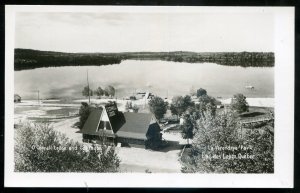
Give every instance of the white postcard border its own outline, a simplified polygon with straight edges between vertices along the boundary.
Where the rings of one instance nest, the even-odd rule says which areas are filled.
[[[6,187],[258,187],[289,188],[293,187],[294,122],[294,11],[294,7],[182,7],[144,7],[140,6],[136,7],[126,6],[21,6],[7,5],[5,9],[5,119],[5,179],[4,183]],[[14,121],[14,104],[12,99],[14,94],[14,72],[13,63],[14,45],[15,13],[20,12],[47,12],[93,12],[97,11],[110,12],[212,12],[266,12],[274,14],[275,24],[274,34],[275,38],[275,105],[275,152],[274,156],[275,170],[274,174],[160,174],[118,173],[114,174],[90,173],[18,173],[14,172],[14,129],[13,125]]]

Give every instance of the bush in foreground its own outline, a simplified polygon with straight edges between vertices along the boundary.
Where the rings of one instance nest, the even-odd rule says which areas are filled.
[[[208,113],[197,121],[197,125],[198,129],[195,134],[190,152],[181,158],[183,165],[182,172],[187,173],[247,173],[274,173],[274,137],[272,132],[267,132],[271,129],[264,128],[260,128],[265,131],[261,133],[257,130],[249,130],[244,137],[238,137],[239,133],[239,126],[235,119],[236,119],[234,113],[230,112],[224,112],[215,116],[212,116]],[[272,123],[267,126],[272,128]]]
[[[88,148],[77,142],[70,140],[63,135],[55,131],[47,124],[26,124],[16,130],[15,131],[15,171],[18,172],[117,172],[118,170],[120,161],[115,152],[114,148],[103,145],[93,145],[89,148]]]

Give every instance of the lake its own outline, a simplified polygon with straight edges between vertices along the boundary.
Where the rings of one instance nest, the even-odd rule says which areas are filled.
[[[225,66],[212,63],[182,63],[166,61],[125,60],[119,64],[103,66],[85,66],[39,68],[31,70],[14,71],[15,93],[17,93],[24,99],[37,99],[37,89],[42,99],[53,98],[62,98],[66,97],[73,98],[82,98],[82,88],[87,85],[87,70],[89,76],[90,88],[95,90],[99,85],[103,88],[108,85],[115,87],[117,97],[121,98],[132,95],[135,92],[147,90],[162,97],[188,94],[193,87],[195,91],[200,87],[206,89],[210,96],[228,98],[237,93],[242,93],[247,97],[269,97],[274,97],[274,67],[253,67]],[[246,89],[245,85],[252,85],[255,89]]]

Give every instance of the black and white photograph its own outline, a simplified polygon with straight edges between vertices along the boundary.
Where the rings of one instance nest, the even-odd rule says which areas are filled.
[[[194,187],[209,186],[254,186],[291,187],[293,182],[293,82],[294,54],[293,41],[294,9],[290,7],[281,8],[259,7],[166,7],[69,6],[6,6],[6,56],[6,99],[6,113],[5,138],[8,147],[5,156],[7,186],[33,185],[32,179],[38,179],[36,186],[54,185],[65,186],[59,176],[70,175],[77,179],[82,174],[81,180],[73,180],[74,186],[139,186],[190,186]],[[98,180],[90,182],[93,176],[98,176]],[[53,181],[45,180],[53,176]],[[65,182],[67,187],[73,182]],[[262,181],[269,179],[269,184]]]

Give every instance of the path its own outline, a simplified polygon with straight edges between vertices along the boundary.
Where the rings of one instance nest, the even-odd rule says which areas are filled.
[[[82,134],[76,132],[79,131],[79,129],[75,127],[73,127],[74,124],[79,121],[79,117],[75,117],[77,118],[70,118],[59,122],[53,123],[52,124],[54,130],[62,133],[65,134],[68,138],[78,142],[82,143]]]

